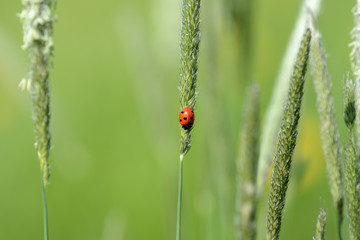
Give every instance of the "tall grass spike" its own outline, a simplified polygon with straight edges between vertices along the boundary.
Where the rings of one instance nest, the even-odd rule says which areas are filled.
[[[281,119],[280,130],[278,135],[276,151],[274,156],[273,165],[274,165],[272,175],[269,199],[268,202],[267,225],[267,240],[275,240],[279,239],[282,217],[282,213],[285,203],[286,193],[288,186],[293,152],[296,144],[297,132],[298,134],[297,128],[300,117],[300,111],[303,93],[308,58],[310,49],[311,33],[310,29],[307,29],[301,42],[300,47],[294,67],[290,82],[290,86],[282,120]]]
[[[196,87],[198,71],[198,65],[200,37],[200,7],[201,3],[200,0],[183,0],[182,21],[181,33],[180,48],[180,71],[179,92],[180,108],[189,107],[194,110],[197,96]],[[190,149],[191,135],[190,135],[192,128],[188,129],[183,129],[181,129],[180,152],[181,155],[185,155]]]
[[[30,71],[27,78],[29,82],[33,108],[33,116],[35,136],[35,146],[40,163],[40,168],[43,174],[43,178],[44,188],[47,185],[50,174],[50,166],[48,159],[51,144],[50,137],[50,130],[49,126],[50,122],[50,108],[49,79],[50,59],[52,55],[53,47],[53,42],[52,38],[54,17],[52,12],[53,6],[53,1],[49,0],[22,0],[22,2],[25,7],[19,16],[23,24],[23,44],[22,48],[29,51],[30,65]]]
[[[357,117],[356,119],[357,131],[358,149],[360,149],[360,0],[357,0],[356,3],[355,7],[353,8],[354,22],[354,27],[351,32],[351,36],[352,42],[351,41],[350,46],[352,49],[350,55],[352,70],[353,75],[355,82],[355,89],[356,103],[355,101],[356,109],[356,113]]]
[[[347,216],[349,224],[349,234],[351,240],[360,240],[360,208],[359,197],[358,182],[356,158],[357,158],[356,153],[355,146],[353,138],[353,128],[355,121],[356,116],[355,101],[354,84],[352,80],[348,77],[346,78],[344,89],[344,120],[347,127],[349,131],[349,140],[346,146],[345,157],[345,178],[346,194]]]
[[[341,160],[339,138],[339,133],[335,118],[335,114],[334,101],[331,92],[331,81],[326,62],[326,55],[323,46],[321,36],[318,30],[312,13],[309,13],[310,19],[310,25],[312,33],[311,50],[310,56],[311,64],[310,63],[317,97],[317,108],[320,119],[322,146],[325,157],[327,173],[331,192],[336,210],[337,210],[339,236],[341,236],[341,226],[343,218],[343,197],[341,179]]]
[[[256,190],[256,179],[257,167],[259,152],[259,91],[258,86],[254,84],[249,89],[245,102],[244,115],[244,123],[241,134],[240,139],[239,158],[237,162],[238,168],[238,183],[236,207],[238,213],[235,219],[237,240],[252,240],[256,238],[256,205],[257,201]]]
[[[200,37],[200,10],[201,0],[183,0],[181,33],[180,46],[180,68],[179,91],[180,110],[189,106],[195,113],[196,95],[197,95],[196,88],[198,69],[198,65]],[[181,219],[182,197],[182,187],[183,165],[183,160],[190,148],[192,127],[186,129],[181,127],[180,146],[180,157],[179,176],[178,197],[177,216],[176,239],[181,240]]]
[[[283,109],[283,104],[286,100],[286,92],[282,89],[288,89],[290,82],[289,76],[291,75],[293,61],[296,57],[296,52],[302,38],[303,30],[306,26],[308,8],[314,15],[315,19],[319,12],[321,4],[321,0],[304,0],[302,6],[301,11],[297,19],[297,21],[288,44],[286,51],[283,57],[280,70],[276,79],[272,95],[265,117],[265,125],[264,125],[260,140],[260,152],[257,181],[257,189],[258,195],[261,195],[263,188],[268,177],[268,171],[275,145],[276,139],[276,135],[279,129],[279,124],[282,117]]]

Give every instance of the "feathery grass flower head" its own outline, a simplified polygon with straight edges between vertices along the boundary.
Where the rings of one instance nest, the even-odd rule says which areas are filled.
[[[25,8],[19,15],[23,25],[23,39],[24,43],[22,48],[29,51],[30,65],[30,71],[26,78],[28,80],[22,80],[21,85],[30,87],[33,109],[33,116],[35,136],[35,146],[40,162],[40,166],[43,176],[42,180],[45,187],[47,185],[50,174],[50,167],[48,159],[51,144],[50,141],[50,108],[49,77],[50,59],[52,55],[53,47],[53,42],[52,38],[53,30],[52,26],[55,18],[52,13],[53,5],[53,0],[21,0]]]
[[[53,32],[52,25],[55,19],[52,13],[52,0],[21,0],[25,8],[19,15],[19,16],[23,23],[23,41],[24,43],[22,47],[24,49],[29,49],[37,44],[41,44],[41,51],[44,58],[48,58],[52,55],[53,45],[52,34]]]
[[[200,37],[200,7],[201,3],[200,0],[183,0],[182,21],[180,47],[180,69],[179,92],[180,109],[188,107],[195,111],[196,98],[197,96],[196,87],[198,71],[198,65]],[[180,149],[180,154],[181,158],[188,152],[190,148],[192,128],[186,129],[181,128]]]
[[[298,133],[297,128],[300,117],[300,111],[302,100],[307,65],[310,49],[311,33],[310,29],[307,29],[301,42],[290,83],[287,99],[282,120],[281,119],[280,130],[278,136],[276,152],[274,156],[273,165],[274,165],[272,175],[270,193],[268,203],[267,226],[267,240],[279,239],[282,217],[282,212],[285,205],[286,192],[288,187],[293,152],[296,144],[297,134]]]
[[[260,150],[257,186],[258,196],[262,193],[265,183],[268,178],[268,171],[272,157],[274,152],[276,139],[279,128],[279,124],[283,113],[283,105],[286,100],[286,92],[283,88],[288,89],[290,80],[289,77],[293,68],[292,62],[296,57],[298,46],[303,35],[304,28],[306,27],[308,15],[308,9],[312,12],[314,17],[317,17],[319,13],[322,0],[303,0],[301,10],[288,43],[286,51],[283,57],[280,70],[277,76],[271,99],[265,115],[265,123],[262,132],[260,142]]]
[[[320,209],[317,220],[315,236],[314,235],[313,240],[325,240],[325,231],[326,217],[326,213],[321,207]]]
[[[358,180],[359,176],[358,161],[353,138],[353,126],[356,116],[355,111],[354,88],[354,84],[352,80],[347,76],[344,85],[344,120],[348,128],[349,132],[349,140],[346,145],[345,156],[345,177],[347,216],[349,224],[349,234],[351,240],[360,239],[360,209],[359,211],[360,203],[360,197],[358,189],[359,184]]]
[[[331,93],[331,84],[332,86],[330,75],[327,67],[325,50],[324,50],[320,32],[319,32],[314,15],[309,8],[308,12],[312,34],[310,59],[311,59],[311,68],[316,92],[317,98],[317,106],[320,123],[322,146],[326,162],[326,168],[329,181],[329,184],[335,207],[337,211],[338,221],[338,231],[340,237],[341,235],[341,227],[343,219],[343,197],[341,173],[341,157],[339,139],[339,133],[335,117],[334,99]]]
[[[355,119],[357,127],[356,129],[357,131],[357,137],[358,149],[360,149],[360,1],[356,1],[356,5],[353,9],[354,21],[354,26],[351,32],[351,38],[352,42],[348,45],[352,48],[351,51],[350,56],[352,71],[352,76],[355,82],[355,105],[356,115],[359,116]]]

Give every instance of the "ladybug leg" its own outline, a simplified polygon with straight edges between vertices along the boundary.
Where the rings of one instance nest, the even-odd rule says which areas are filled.
[[[184,128],[182,129],[189,130],[192,126],[192,124],[188,123],[188,124],[181,126]]]

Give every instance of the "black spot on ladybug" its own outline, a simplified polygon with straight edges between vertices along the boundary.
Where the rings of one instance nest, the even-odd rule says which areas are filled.
[[[193,109],[191,112],[193,113]]]
[[[183,112],[185,111],[181,111],[181,114],[185,113]]]
[[[193,118],[194,117],[189,118],[192,120]]]
[[[187,120],[187,117],[182,118],[185,120]]]
[[[180,122],[182,122],[182,119],[180,119]]]

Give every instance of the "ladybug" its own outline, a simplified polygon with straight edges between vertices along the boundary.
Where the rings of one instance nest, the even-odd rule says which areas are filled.
[[[180,112],[179,117],[179,121],[182,126],[185,130],[187,130],[191,128],[194,122],[195,118],[194,113],[192,109],[188,107],[184,107]]]

